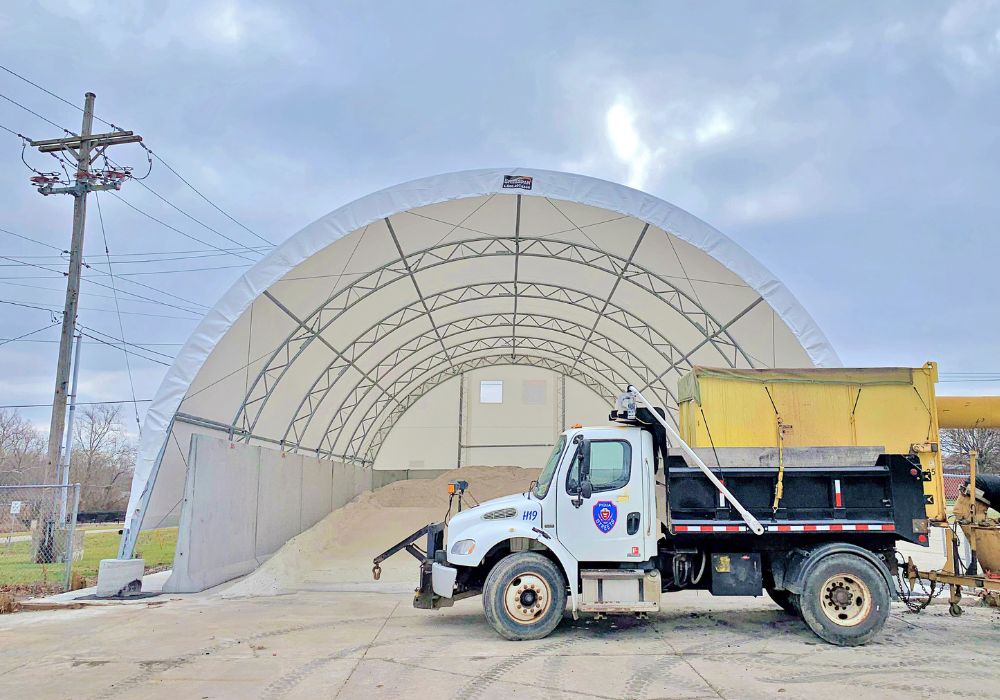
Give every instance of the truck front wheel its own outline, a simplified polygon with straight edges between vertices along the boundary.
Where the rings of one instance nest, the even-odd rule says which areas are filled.
[[[486,618],[499,634],[509,640],[531,640],[544,638],[553,631],[562,619],[566,603],[566,581],[560,569],[547,557],[531,552],[520,552],[509,555],[497,563],[487,577],[483,591],[483,602]]]
[[[835,554],[822,559],[809,574],[799,600],[803,619],[815,634],[826,641],[839,646],[858,646],[866,643],[880,631],[888,619],[890,608],[890,592],[883,576],[872,563],[858,556],[847,554]]]

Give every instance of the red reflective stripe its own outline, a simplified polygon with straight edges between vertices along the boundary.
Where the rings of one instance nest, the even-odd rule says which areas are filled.
[[[768,531],[783,532],[868,531],[895,531],[895,524],[867,524],[863,523],[853,524],[813,524],[784,525],[782,524],[766,526]],[[675,525],[675,532],[741,532],[747,529],[740,525]]]
[[[838,509],[843,507],[843,501],[841,493],[838,490],[835,495],[835,505]]]
[[[839,479],[835,479],[834,483],[835,491],[835,505],[838,509],[843,507],[843,501],[841,491],[841,484]]]

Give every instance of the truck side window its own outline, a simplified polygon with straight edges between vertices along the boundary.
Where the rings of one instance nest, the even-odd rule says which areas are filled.
[[[631,454],[631,446],[628,441],[612,440],[590,441],[590,479],[594,493],[622,488],[628,484],[630,476]],[[576,494],[579,488],[579,461],[574,459],[567,476],[567,493]]]

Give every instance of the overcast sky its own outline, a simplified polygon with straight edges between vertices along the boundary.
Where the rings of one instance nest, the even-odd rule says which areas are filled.
[[[146,143],[207,197],[252,231],[278,243],[321,215],[371,191],[421,176],[470,168],[514,166],[568,170],[629,184],[674,203],[717,226],[773,271],[803,303],[848,365],[914,365],[937,359],[943,373],[994,373],[943,385],[956,393],[1000,392],[1000,235],[1000,3],[981,0],[956,2],[422,3],[328,2],[8,0],[0,11],[0,63],[77,104],[88,90],[97,93],[97,116],[142,134]],[[126,340],[149,345],[149,355],[168,363],[205,308],[124,281],[145,283],[200,304],[212,304],[249,263],[231,254],[204,258],[207,246],[142,216],[109,194],[99,198],[118,287],[171,305],[121,297]],[[0,130],[0,228],[62,248],[68,247],[72,197],[38,195],[29,185],[18,138]],[[212,207],[159,163],[144,184],[203,223],[186,217],[135,182],[126,184],[121,197],[169,225],[216,247],[263,243]],[[58,327],[0,346],[0,405],[51,403]],[[115,400],[131,397],[122,351],[92,342],[84,346],[81,401]],[[0,300],[62,309],[61,275],[0,259]],[[75,132],[80,128],[80,112],[0,70],[0,93]],[[79,320],[90,329],[121,337],[110,289],[85,282]],[[52,323],[48,311],[2,303],[0,338],[14,338]],[[57,251],[0,232],[0,255],[65,270]],[[62,136],[56,128],[0,98],[0,125],[37,139]],[[91,195],[86,247],[89,279],[108,285],[97,203]],[[138,400],[152,397],[166,367],[134,357],[131,368]],[[115,159],[146,172],[143,151],[130,146],[116,148]],[[29,153],[27,162],[44,171],[57,165],[53,159]],[[47,408],[28,412],[40,424],[47,424]]]

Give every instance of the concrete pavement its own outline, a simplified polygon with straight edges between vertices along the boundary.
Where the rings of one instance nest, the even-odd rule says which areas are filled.
[[[946,606],[936,605],[916,617],[897,605],[880,640],[866,647],[848,649],[829,646],[811,634],[799,620],[783,613],[766,599],[721,599],[691,592],[669,596],[669,609],[644,621],[628,618],[565,620],[551,637],[537,642],[506,642],[486,626],[478,597],[437,613],[412,609],[407,586],[372,584],[265,598],[223,599],[218,594],[156,598],[145,602],[68,611],[15,614],[0,618],[0,697],[60,698],[355,698],[359,697],[526,698],[580,697],[609,698],[822,698],[953,697],[1000,698],[1000,670],[992,659],[1000,643],[1000,617],[994,609],[969,606],[960,621],[948,616]]]

